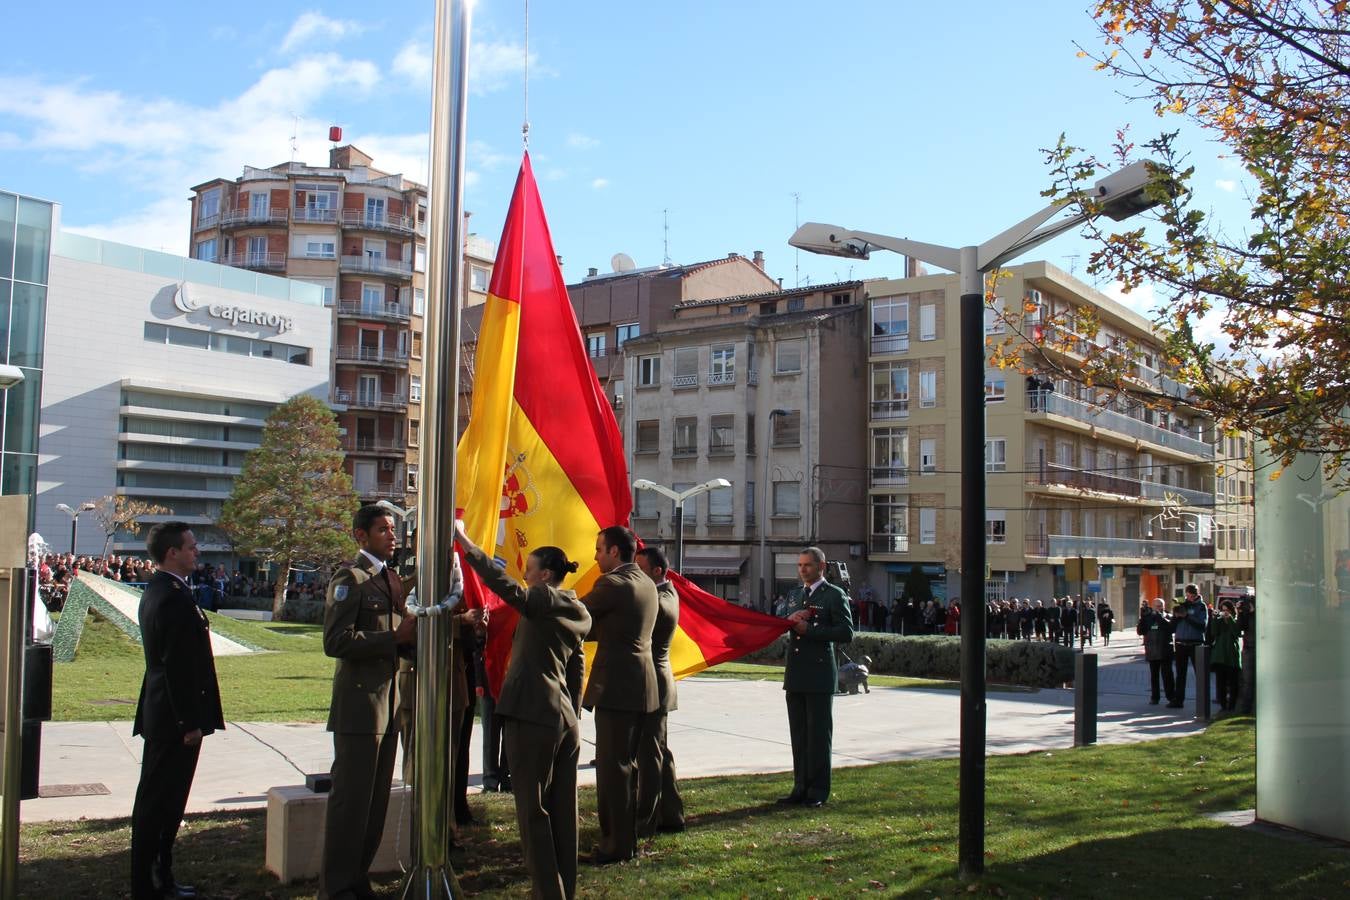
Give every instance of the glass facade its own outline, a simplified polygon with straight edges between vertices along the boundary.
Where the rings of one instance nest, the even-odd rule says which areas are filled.
[[[1265,447],[1258,447],[1256,491],[1256,582],[1257,816],[1262,820],[1350,842],[1350,652],[1350,494],[1342,491],[1343,483],[1327,480],[1318,457],[1306,453],[1275,482],[1266,475],[1273,463]]]
[[[19,367],[25,380],[0,395],[0,493],[33,495],[36,487],[38,425],[41,400],[44,332],[50,252],[53,232],[53,207],[51,203],[0,191],[0,362]],[[30,507],[29,532],[34,512]]]

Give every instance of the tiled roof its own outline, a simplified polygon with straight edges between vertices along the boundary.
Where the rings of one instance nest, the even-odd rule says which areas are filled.
[[[768,291],[764,292],[683,302],[674,306],[676,310],[715,305],[748,303],[766,300],[773,298],[782,298],[807,295],[820,292],[828,292],[861,287],[864,282],[860,280],[854,280],[834,283]]]

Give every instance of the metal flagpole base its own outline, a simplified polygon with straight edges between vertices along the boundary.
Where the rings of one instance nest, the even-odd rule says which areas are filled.
[[[465,897],[466,895],[460,887],[452,869],[447,865],[442,867],[438,866],[417,866],[406,875],[401,896],[402,900],[436,900]]]

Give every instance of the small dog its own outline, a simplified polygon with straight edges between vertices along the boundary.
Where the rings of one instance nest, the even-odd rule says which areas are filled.
[[[857,663],[845,657],[847,661],[838,668],[838,692],[856,695],[860,686],[865,692],[870,694],[870,688],[868,683],[869,667],[872,661],[870,657],[863,655]]]

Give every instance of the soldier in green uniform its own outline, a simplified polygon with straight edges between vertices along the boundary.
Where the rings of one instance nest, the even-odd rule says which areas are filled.
[[[851,642],[854,628],[847,598],[841,589],[825,580],[826,556],[818,547],[808,547],[799,554],[798,571],[804,588],[789,605],[787,618],[792,623],[786,655],[784,681],[793,759],[794,783],[791,793],[779,799],[779,803],[819,807],[828,800],[830,791],[832,728],[832,701],[838,678],[834,644]]]

